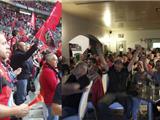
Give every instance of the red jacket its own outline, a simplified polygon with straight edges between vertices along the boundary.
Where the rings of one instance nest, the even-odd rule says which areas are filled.
[[[8,106],[8,101],[11,94],[11,90],[12,91],[10,87],[6,85],[7,86],[3,86],[2,88],[2,92],[0,94],[0,104]],[[5,68],[0,61],[0,75],[5,78],[8,82],[11,82],[10,78],[8,74],[7,67],[5,70]],[[0,120],[10,120],[10,118],[8,117],[4,118],[0,118]]]
[[[44,100],[45,104],[50,105],[52,104],[52,100],[55,93],[56,87],[58,83],[59,79],[58,80],[57,74],[49,65],[45,64],[44,64],[42,68],[42,70],[40,74],[40,84],[41,88],[40,92],[44,98]]]
[[[92,94],[92,100],[94,105],[97,106],[98,101],[104,96],[104,92],[102,82],[102,80],[103,79],[99,78],[93,83],[91,90]]]

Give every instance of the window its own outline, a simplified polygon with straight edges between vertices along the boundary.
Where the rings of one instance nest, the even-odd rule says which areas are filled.
[[[160,48],[160,42],[158,43],[153,43],[153,48]]]

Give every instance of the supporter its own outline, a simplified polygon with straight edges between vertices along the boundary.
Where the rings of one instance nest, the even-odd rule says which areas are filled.
[[[25,99],[26,101],[27,89],[27,85],[28,81],[31,76],[33,64],[31,60],[30,59],[30,58],[32,55],[37,49],[37,44],[35,44],[28,50],[27,51],[27,47],[25,43],[23,42],[19,42],[17,45],[17,50],[15,51],[14,52],[12,56],[11,57],[11,65],[14,70],[20,67],[22,68],[22,72],[17,76],[17,85],[16,100],[16,104],[18,105],[24,103]]]
[[[101,58],[102,63],[103,63],[106,68],[104,68],[108,71],[109,81],[108,89],[106,95],[99,101],[98,108],[98,116],[100,120],[106,119],[107,115],[107,109],[112,103],[113,102],[117,101],[118,102],[124,107],[124,114],[123,119],[125,120],[129,120],[131,116],[131,104],[132,102],[130,98],[127,94],[127,86],[126,86],[128,81],[129,75],[132,69],[132,67],[138,56],[140,51],[140,47],[138,47],[133,57],[127,67],[123,65],[122,59],[116,59],[113,66],[110,69],[106,64],[103,55],[99,47],[98,50],[97,48],[99,54]]]
[[[52,115],[52,110],[51,106],[53,97],[55,93],[56,88],[59,81],[58,74],[58,72],[56,70],[58,59],[54,53],[50,53],[45,56],[46,63],[44,63],[43,67],[42,65],[42,70],[40,74],[40,84],[41,88],[40,91],[44,98],[44,101],[47,107],[49,115],[47,119],[48,120],[58,120],[58,116],[56,116]]]
[[[65,86],[68,85],[70,86],[72,84],[72,88],[75,88],[76,92],[78,89],[80,93],[77,93],[68,95],[64,95],[62,99],[63,103],[62,102],[63,107],[62,118],[64,118],[78,113],[78,109],[81,96],[83,92],[83,88],[84,89],[89,85],[90,81],[88,77],[87,76],[87,70],[88,68],[86,63],[82,62],[81,62],[76,65],[68,79],[64,85],[64,87],[63,88],[62,94],[64,94],[63,91],[64,91],[63,89],[64,89],[68,88]],[[74,84],[72,83],[76,83],[77,84]],[[72,89],[73,91],[75,90],[73,89]]]
[[[139,85],[147,84],[148,80],[147,79],[146,72],[144,70],[143,63],[142,61],[138,61],[136,65],[135,71],[136,70],[134,74],[133,75],[132,85],[129,87],[131,87],[135,90],[136,89],[137,91],[131,94],[136,97],[132,97],[133,104],[132,106],[132,110],[133,120],[138,120],[138,116],[139,108],[141,101],[141,99],[137,97],[138,93],[137,93],[141,86]]]
[[[156,61],[155,70],[151,72],[149,71],[148,71],[152,80],[154,80],[152,82],[154,83],[151,83],[157,86],[160,86],[160,60],[158,60]],[[154,106],[153,109],[154,115],[154,119],[158,116],[159,116],[160,111],[158,111],[158,106],[160,106],[160,101],[158,101],[152,106]]]
[[[21,104],[20,106],[12,105],[13,106],[8,106],[9,100],[11,100],[10,97],[12,89],[11,89],[9,85],[11,81],[11,80],[8,74],[7,74],[8,72],[4,65],[3,65],[2,61],[8,58],[10,53],[10,49],[4,36],[1,32],[0,35],[0,72],[1,70],[0,76],[1,74],[0,81],[0,86],[1,84],[0,91],[0,120],[10,120],[10,117],[13,116],[22,117],[28,114],[30,108],[25,104]]]
[[[112,67],[113,63],[113,60],[112,55],[108,55],[108,57],[106,54],[105,59],[106,63],[108,64],[109,68]]]
[[[18,31],[14,30],[12,32],[12,38],[8,41],[12,52],[13,52],[15,45],[17,41],[17,38],[16,37],[18,33]]]

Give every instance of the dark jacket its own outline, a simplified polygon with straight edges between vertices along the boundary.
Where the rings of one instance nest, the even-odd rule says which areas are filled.
[[[125,67],[119,72],[115,70],[114,66],[113,66],[109,69],[108,73],[109,79],[109,84],[107,92],[110,93],[125,92],[127,91],[127,81],[129,76],[129,72],[127,68]]]
[[[30,76],[32,72],[33,63],[32,63],[31,59],[29,59],[32,55],[37,49],[37,47],[38,46],[34,45],[26,52],[24,52],[18,49],[15,51],[11,58],[11,66],[13,69],[14,70],[15,70],[20,67],[22,68],[22,71],[17,77],[18,80],[25,79],[29,79]]]
[[[79,93],[75,94],[66,96],[63,96],[62,101],[63,108],[64,107],[68,107],[76,109],[78,113],[78,109],[81,97],[83,93]],[[66,83],[78,83],[80,86],[81,91],[83,89],[89,85],[90,81],[88,77],[86,75],[82,76],[78,79],[72,74],[71,74],[68,79]]]

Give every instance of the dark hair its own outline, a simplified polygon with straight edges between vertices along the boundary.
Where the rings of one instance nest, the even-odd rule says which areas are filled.
[[[16,36],[18,33],[18,31],[17,30],[13,30],[12,32],[12,36]]]
[[[118,59],[114,61],[114,64],[123,64],[122,60]]]

